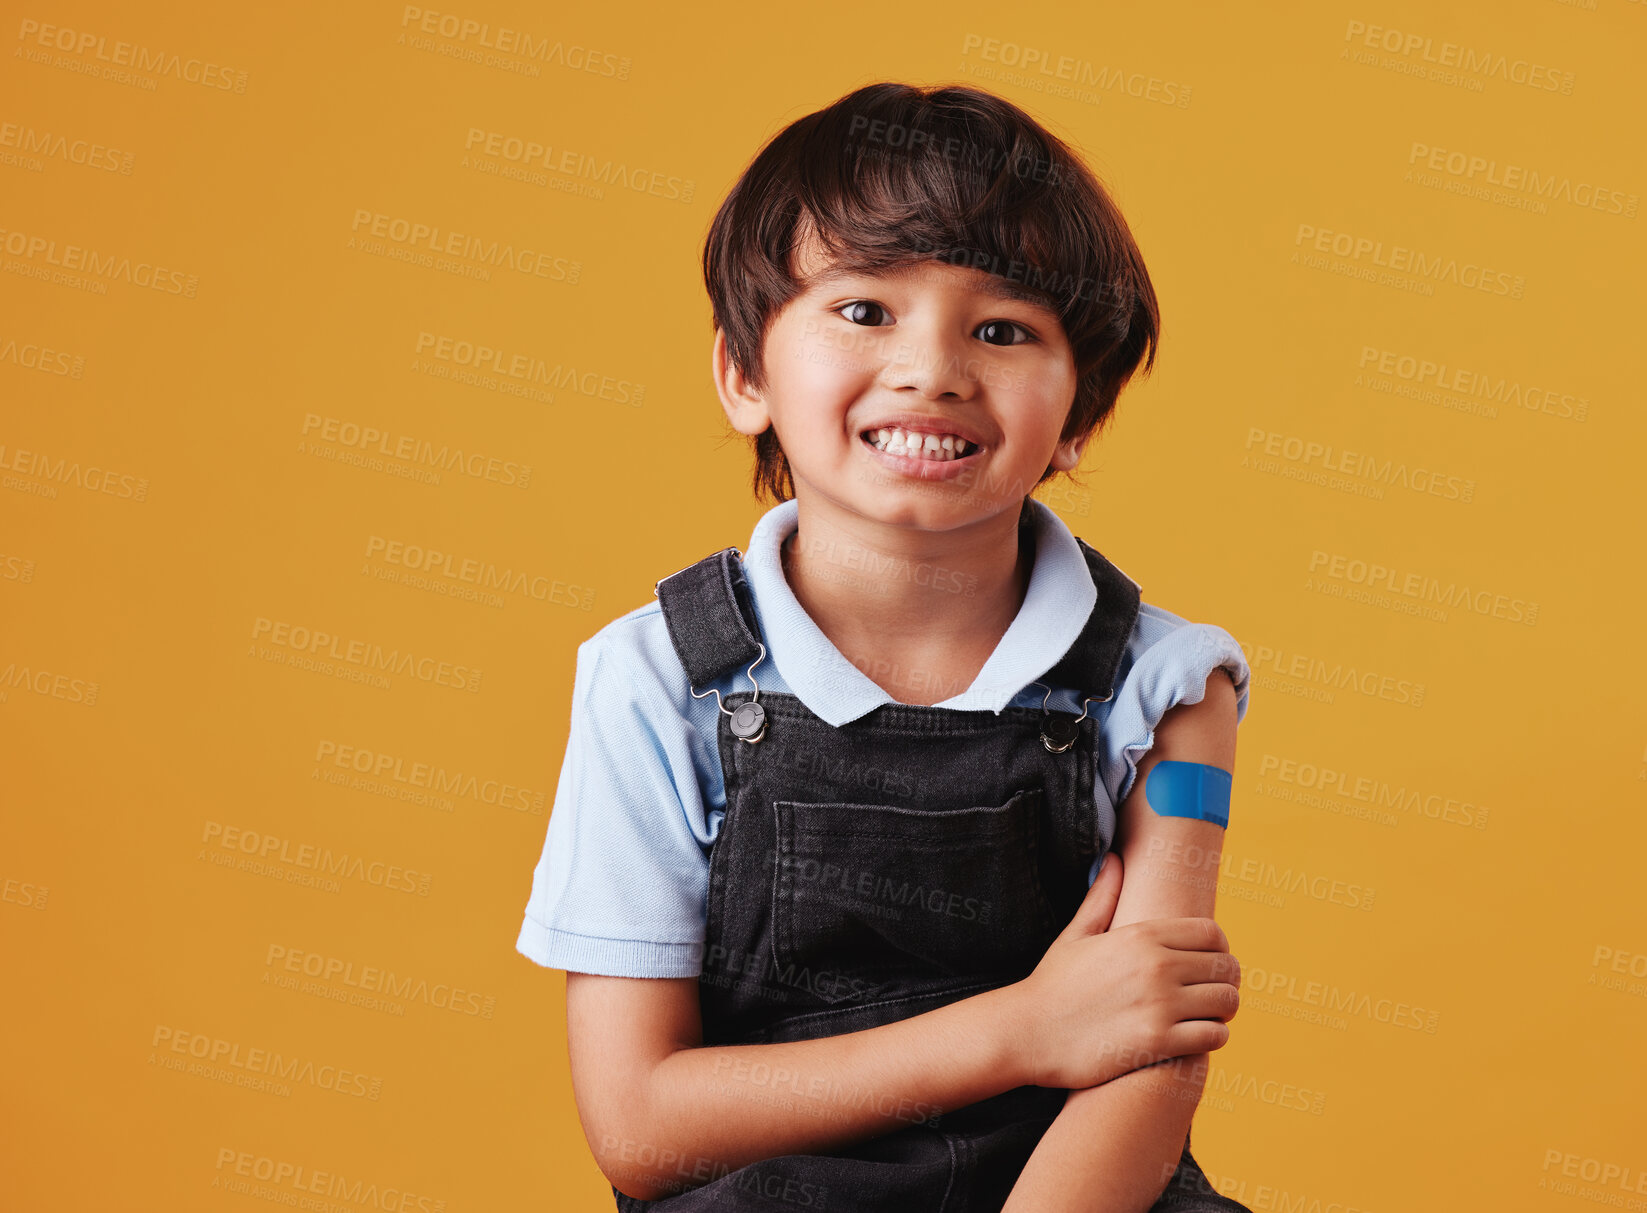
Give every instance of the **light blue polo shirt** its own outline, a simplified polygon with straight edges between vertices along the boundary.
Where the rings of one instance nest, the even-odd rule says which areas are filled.
[[[516,949],[541,966],[626,977],[698,977],[706,928],[709,855],[725,812],[725,791],[717,745],[717,697],[696,698],[667,634],[661,606],[655,599],[606,625],[578,647],[567,748]],[[1246,716],[1250,671],[1239,645],[1225,629],[1186,620],[1143,602],[1120,667],[1120,682],[1111,701],[1087,707],[1100,724],[1096,798],[1104,852],[1114,843],[1117,806],[1124,801],[1163,714],[1179,702],[1199,702],[1214,668],[1227,668],[1237,689],[1237,721]],[[750,593],[767,653],[753,671],[761,691],[792,694],[821,719],[839,727],[894,699],[840,653],[801,607],[781,572],[780,545],[797,527],[798,503],[791,498],[761,516],[743,555]],[[1077,638],[1096,601],[1096,590],[1073,533],[1049,507],[1032,497],[1037,550],[1026,597],[1016,617],[969,689],[935,706],[998,713],[1008,705],[1039,708],[1047,692],[1032,684],[1053,667]],[[1080,714],[1076,690],[1055,686],[1048,708]],[[723,693],[751,689],[744,666],[711,684]]]

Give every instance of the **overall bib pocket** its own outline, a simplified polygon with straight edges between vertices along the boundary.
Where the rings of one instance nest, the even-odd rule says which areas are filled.
[[[773,890],[773,947],[780,972],[811,972],[813,989],[828,1003],[857,1001],[997,978],[1006,982],[1029,974],[1056,936],[1052,910],[1040,876],[1042,790],[1030,787],[998,806],[922,809],[880,804],[775,801],[775,848],[771,855]],[[836,971],[840,981],[816,981],[819,968]]]

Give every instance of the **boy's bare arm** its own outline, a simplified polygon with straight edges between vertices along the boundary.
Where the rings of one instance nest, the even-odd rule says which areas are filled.
[[[574,1092],[583,1129],[602,1170],[619,1190],[648,1200],[699,1185],[755,1161],[783,1154],[826,1153],[1026,1084],[1083,1091],[1156,1058],[1197,1054],[1223,1046],[1233,987],[1221,981],[1229,969],[1228,939],[1209,917],[1162,918],[1111,928],[1123,885],[1120,858],[1108,859],[1072,918],[1027,978],[894,1023],[811,1041],[703,1047],[697,978],[639,979],[567,973],[568,1035]]]
[[[584,1131],[602,1171],[621,1193],[652,1200],[699,1185],[757,1160],[784,1154],[822,1152],[890,1131],[1022,1085],[1030,1079],[1017,1043],[1020,1004],[1010,986],[986,992],[904,1020],[857,1032],[806,1041],[703,1048],[697,978],[639,979],[567,973],[568,1034],[574,1094]]]
[[[1158,1200],[1174,1171],[1205,1083],[1209,1053],[1197,1053],[1133,1070],[1102,1084],[1072,1091],[1018,1180],[1002,1213],[1144,1213]],[[1233,772],[1236,746],[1236,692],[1228,676],[1214,669],[1201,702],[1171,708],[1156,731],[1155,744],[1143,760],[1122,809],[1117,842],[1123,861],[1123,887],[1110,930],[1152,918],[1185,915],[1213,917],[1224,829],[1211,822],[1155,814],[1143,792],[1149,771],[1161,760],[1199,761]],[[1232,973],[1220,979],[1239,985],[1239,963],[1227,956]]]

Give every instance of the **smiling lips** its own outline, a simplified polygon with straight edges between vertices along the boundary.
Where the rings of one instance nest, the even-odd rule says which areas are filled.
[[[970,455],[978,450],[978,446],[956,435],[908,431],[895,427],[885,427],[866,431],[862,436],[863,440],[886,454],[899,455],[936,462],[947,462]]]

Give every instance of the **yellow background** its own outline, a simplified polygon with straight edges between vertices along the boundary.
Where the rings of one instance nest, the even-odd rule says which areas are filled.
[[[1642,221],[1645,3],[1051,6],[541,6],[490,0],[451,14],[562,44],[556,61],[465,59],[474,38],[422,33],[400,5],[16,5],[0,31],[0,463],[1,955],[5,961],[0,1208],[254,1209],[288,1192],[232,1189],[240,1155],[340,1173],[456,1210],[610,1209],[611,1195],[581,1136],[567,1073],[561,974],[513,951],[564,747],[576,644],[649,597],[656,577],[747,536],[761,510],[712,392],[700,244],[719,200],[763,141],[787,123],[874,79],[974,83],[1013,99],[1083,151],[1129,217],[1163,304],[1158,370],[1124,394],[1116,427],[1048,502],[1167,609],[1235,633],[1255,667],[1219,909],[1250,984],[1194,1127],[1206,1172],[1256,1211],[1647,1208],[1642,1108],[1647,929],[1639,899],[1647,752],[1641,697]],[[549,272],[473,278],[350,246],[360,211],[532,248]],[[281,984],[281,957],[300,953],[417,978],[426,993],[384,1010]],[[282,628],[305,628],[435,662],[448,673],[360,682],[301,665]],[[168,1045],[198,1038],[337,1067],[282,1094],[216,1080]],[[526,354],[577,376],[535,396],[465,379],[419,335]],[[239,867],[215,827],[362,859],[329,889]],[[579,164],[657,174],[654,194],[551,171],[523,180],[468,147],[472,130],[541,143]],[[440,571],[408,584],[389,542],[525,573],[528,588],[476,600]],[[1441,494],[1321,470],[1285,451],[1312,442],[1443,475]],[[481,457],[440,475],[342,441],[348,425]],[[1469,596],[1435,612],[1400,591],[1362,602],[1357,569],[1375,564]],[[1481,68],[1430,78],[1444,43],[1554,71],[1555,91]],[[1538,173],[1565,192],[1470,188],[1448,153]],[[1388,268],[1397,246],[1516,285],[1513,293]],[[69,246],[163,270],[161,289],[61,266]],[[1509,395],[1426,392],[1402,359],[1472,372]],[[472,792],[406,799],[415,763],[478,777]],[[399,763],[381,795],[332,760],[341,750]],[[120,41],[162,58],[158,70],[108,67]],[[1314,232],[1340,233],[1374,251],[1316,251]],[[1320,768],[1344,772],[1346,794],[1316,796]]]

